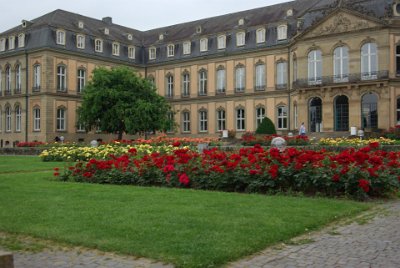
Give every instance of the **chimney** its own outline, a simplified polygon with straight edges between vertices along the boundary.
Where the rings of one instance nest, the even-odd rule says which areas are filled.
[[[109,25],[113,24],[112,23],[112,17],[105,17],[101,19],[103,20],[102,21]]]

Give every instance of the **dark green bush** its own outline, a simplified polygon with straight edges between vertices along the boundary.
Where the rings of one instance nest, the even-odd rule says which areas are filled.
[[[269,117],[264,117],[264,118],[261,123],[258,127],[256,131],[256,134],[267,134],[271,135],[276,134],[276,129],[274,124],[271,119],[267,118]]]

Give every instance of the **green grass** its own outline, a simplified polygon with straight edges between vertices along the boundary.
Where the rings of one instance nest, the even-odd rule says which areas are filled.
[[[146,188],[127,186],[97,185],[59,182],[52,179],[52,168],[61,163],[42,163],[38,158],[26,157],[0,157],[0,231],[25,235],[103,250],[146,257],[174,264],[181,267],[209,267],[218,266],[261,250],[268,246],[290,239],[297,235],[319,228],[336,219],[357,213],[371,206],[351,201],[314,198],[254,195],[158,188]],[[37,170],[28,174],[27,170]]]

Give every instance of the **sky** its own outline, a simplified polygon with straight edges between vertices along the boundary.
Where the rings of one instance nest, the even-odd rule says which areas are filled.
[[[147,30],[176,24],[245,10],[291,1],[289,0],[168,0],[73,0],[20,0],[16,2],[10,1],[2,1],[1,7],[0,26],[0,33],[19,25],[22,20],[32,20],[57,9],[61,9],[86,16],[101,20],[104,17],[112,17],[113,23],[143,31]]]

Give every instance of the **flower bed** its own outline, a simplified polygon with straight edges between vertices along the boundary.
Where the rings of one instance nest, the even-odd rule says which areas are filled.
[[[15,146],[20,147],[36,147],[45,145],[48,143],[40,142],[20,142]]]
[[[273,138],[278,137],[278,135],[265,135],[255,134],[251,132],[246,132],[246,133],[242,135],[241,141],[242,145],[249,146],[253,146],[257,144],[264,146],[270,146]],[[295,136],[291,137],[287,136],[282,136],[286,141],[288,146],[305,145],[309,145],[310,143],[309,138],[306,136]]]
[[[378,143],[382,145],[391,145],[395,144],[395,140],[390,139],[382,137],[375,139],[365,139],[355,138],[351,139],[347,138],[324,138],[320,139],[318,143],[319,145],[336,146],[367,146],[372,143]]]
[[[300,150],[293,148],[289,148],[281,153],[276,149],[265,150],[260,145],[252,148],[243,148],[235,152],[226,152],[215,149],[207,150],[200,154],[187,148],[162,153],[156,152],[140,156],[136,148],[131,148],[126,154],[106,160],[92,159],[88,162],[80,162],[68,168],[60,175],[57,170],[56,174],[60,179],[80,182],[161,186],[227,191],[265,193],[270,192],[293,191],[312,195],[319,193],[329,196],[348,196],[361,199],[371,196],[378,197],[389,195],[399,190],[400,170],[400,152],[386,152],[378,150],[376,144],[360,149],[351,149],[338,153],[323,151]]]

